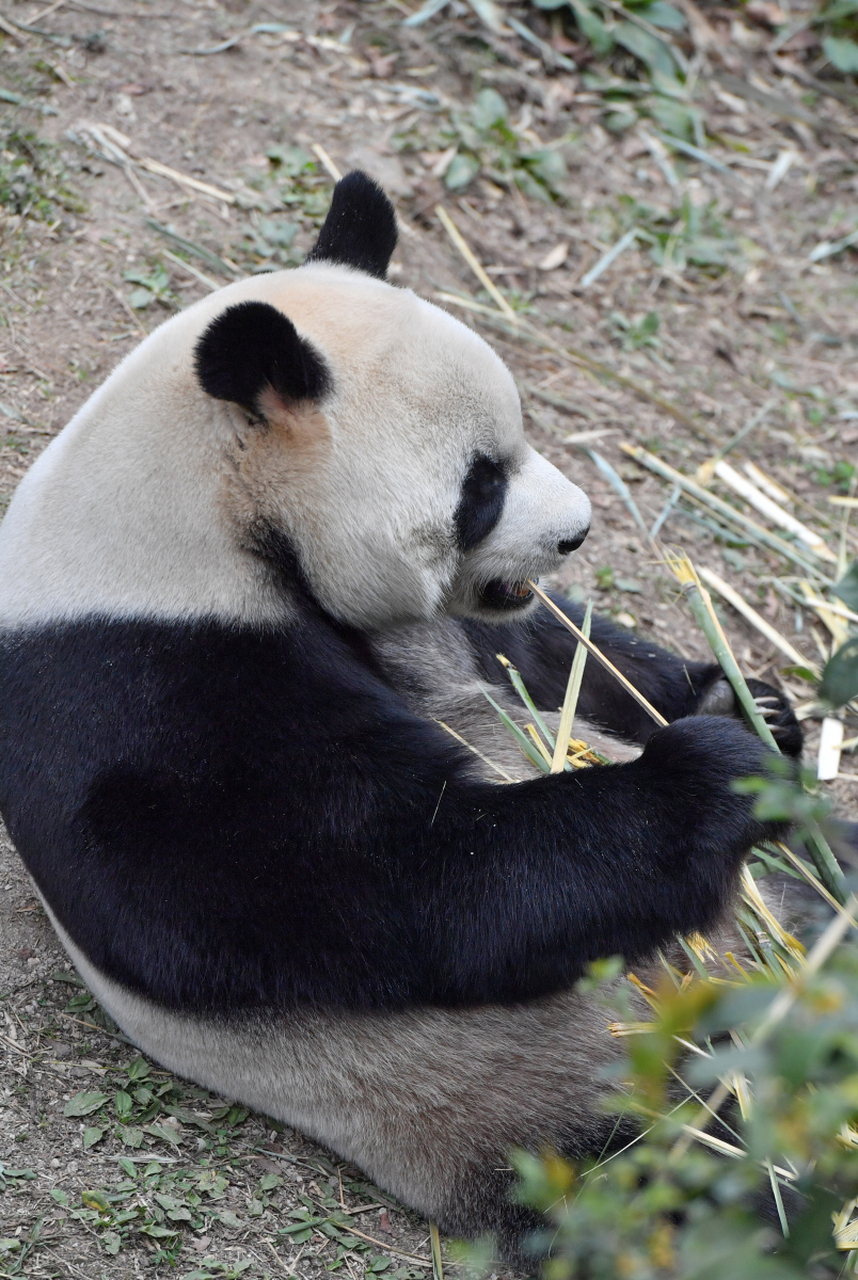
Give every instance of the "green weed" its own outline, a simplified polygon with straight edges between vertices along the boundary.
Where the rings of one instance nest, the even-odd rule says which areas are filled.
[[[176,309],[180,304],[180,300],[171,287],[171,276],[159,261],[146,270],[135,268],[123,271],[123,278],[127,281],[141,286],[132,292],[129,302],[132,307],[139,310],[148,308],[155,301],[170,309]]]
[[[526,194],[544,202],[565,198],[568,173],[565,161],[557,144],[541,148],[511,123],[507,102],[495,88],[481,89],[469,111],[452,111],[448,128],[441,131],[441,145],[458,147],[444,174],[445,185],[452,191],[464,190],[480,172],[503,187],[517,186]]]
[[[86,205],[67,185],[65,168],[60,159],[57,148],[31,131],[13,129],[5,134],[0,141],[0,205],[13,214],[48,222],[55,221],[63,212],[80,213],[85,211]]]

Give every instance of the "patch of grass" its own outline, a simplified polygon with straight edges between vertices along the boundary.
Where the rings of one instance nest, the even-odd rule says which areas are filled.
[[[131,268],[122,273],[124,279],[139,286],[130,296],[129,301],[132,308],[140,310],[148,308],[154,301],[169,309],[177,309],[180,305],[180,299],[171,287],[171,278],[169,273],[160,262],[155,262],[147,269]]]
[[[660,323],[658,313],[651,311],[635,318],[630,318],[615,310],[608,317],[608,324],[614,338],[620,341],[623,350],[630,351],[646,347],[656,348],[661,344],[657,336]]]
[[[544,202],[565,198],[568,172],[559,144],[544,146],[512,123],[507,102],[495,88],[481,89],[469,111],[452,111],[449,129],[442,131],[442,143],[456,148],[444,173],[444,184],[452,191],[463,191],[480,172],[506,189],[513,183],[527,195]]]
[[[0,203],[9,213],[53,223],[63,212],[80,213],[85,211],[85,203],[67,186],[67,174],[56,147],[31,131],[13,128],[0,138]]]

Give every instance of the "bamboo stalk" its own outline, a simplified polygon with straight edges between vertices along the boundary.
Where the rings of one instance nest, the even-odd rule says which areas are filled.
[[[725,484],[774,523],[797,537],[818,557],[836,565],[837,558],[818,534],[789,513],[753,482],[740,474],[725,460],[719,460],[714,467],[715,475]]]
[[[578,644],[572,662],[557,732],[551,768],[551,773],[558,773],[564,769],[585,666],[588,651],[585,646]],[[583,636],[589,640],[592,616],[592,601],[588,601],[581,631]]]
[[[764,472],[751,461],[746,460],[743,464],[743,469],[753,483],[776,502],[782,505],[793,501],[793,497],[778,483]]]
[[[712,606],[710,597],[702,585],[688,556],[668,553],[667,560],[683,587],[695,617],[698,621],[750,721],[763,741],[777,752],[779,748],[745,681]],[[807,833],[809,848],[820,877],[833,895],[841,901],[845,899],[845,887],[842,872],[818,823],[808,822]]]
[[[514,783],[520,781],[520,779],[514,778],[470,743],[444,721],[438,720],[436,722],[455,739],[483,761],[500,775],[509,783]]]
[[[527,579],[526,585],[554,615],[576,638],[579,642],[603,667],[609,671],[622,686],[660,727],[666,726],[669,722],[630,682],[601,651],[551,599],[533,580]]]
[[[444,1280],[444,1271],[442,1258],[440,1240],[438,1226],[434,1223],[429,1223],[430,1241],[430,1251],[432,1263],[432,1270],[433,1280]]]
[[[812,670],[818,679],[821,673],[812,661],[808,659],[760,615],[738,592],[711,570],[702,566],[698,571],[700,578],[726,600],[762,634],[796,665]]]
[[[759,709],[740,670],[712,605],[711,600],[688,556],[683,553],[666,552],[666,561],[679,581],[690,608],[707,639],[744,712],[762,740],[777,752],[779,748],[769,727]]]
[[[329,175],[335,182],[339,182],[343,176],[341,172],[326,150],[318,143],[313,143],[311,148],[314,153]]]

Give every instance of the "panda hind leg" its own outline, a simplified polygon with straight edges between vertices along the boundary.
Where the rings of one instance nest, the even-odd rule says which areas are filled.
[[[343,1085],[342,1107],[335,1106],[316,1129],[316,1137],[367,1172],[377,1183],[433,1221],[448,1235],[469,1239],[495,1234],[502,1257],[520,1266],[533,1265],[525,1243],[541,1219],[509,1197],[517,1179],[508,1159],[516,1147],[538,1154],[551,1149],[570,1159],[581,1159],[624,1146],[636,1132],[632,1122],[604,1113],[602,1100],[617,1087],[604,1073],[623,1057],[622,1045],[607,1029],[616,1014],[607,1000],[573,990],[536,1002],[509,1007],[493,1006],[460,1010],[423,1009],[410,1012],[333,1020],[319,1032],[335,1038]],[[316,1063],[328,1055],[315,1046]]]

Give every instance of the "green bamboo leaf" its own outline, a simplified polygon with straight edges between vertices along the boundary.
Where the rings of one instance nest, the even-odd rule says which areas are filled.
[[[858,610],[858,560],[856,560],[832,589],[833,593],[849,608],[853,610]]]
[[[101,1108],[108,1100],[108,1095],[100,1092],[91,1091],[75,1094],[66,1104],[63,1113],[65,1117],[82,1117],[93,1113]]]
[[[524,753],[532,763],[544,773],[548,773],[551,767],[527,736],[512,720],[506,712],[491,696],[487,691],[483,690],[484,695],[500,717],[501,721],[513,736]]]
[[[549,729],[541,714],[533,702],[527,690],[523,680],[517,669],[506,661],[501,660],[514,687],[526,709],[532,715],[537,726],[548,744],[550,749],[554,749],[554,736]]]
[[[830,659],[825,668],[819,690],[820,697],[833,707],[839,707],[858,695],[858,635],[847,640]]]
[[[822,42],[824,53],[834,67],[846,74],[858,74],[858,43],[848,38],[830,36],[824,38]]]

